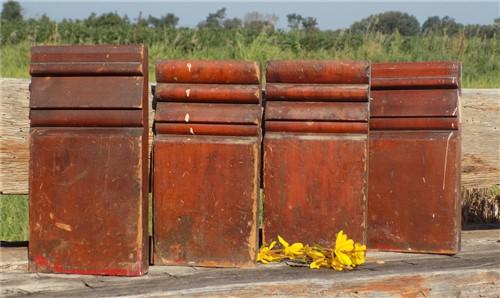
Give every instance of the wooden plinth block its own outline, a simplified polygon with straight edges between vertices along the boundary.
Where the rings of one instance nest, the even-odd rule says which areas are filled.
[[[460,208],[460,94],[459,88],[461,65],[455,62],[420,62],[416,63],[378,63],[372,65],[371,98],[369,183],[368,220],[368,248],[393,251],[456,254],[460,248],[461,213]]]
[[[147,49],[142,46],[45,46],[32,48],[30,112],[31,121],[29,182],[30,206],[29,270],[33,272],[135,276],[146,274],[149,266],[148,215],[148,106]]]
[[[257,203],[259,188],[260,142],[254,137],[196,136],[182,136],[162,135],[155,138],[154,149],[154,264],[220,267],[249,267],[254,265],[257,251]]]

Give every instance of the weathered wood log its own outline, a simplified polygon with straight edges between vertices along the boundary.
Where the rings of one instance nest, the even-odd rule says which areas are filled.
[[[500,89],[462,89],[461,103],[462,113],[462,186],[467,188],[476,187],[489,187],[500,182],[500,117]],[[28,133],[29,93],[28,89],[30,81],[25,79],[0,78],[0,173],[0,193],[7,194],[28,194]],[[153,113],[150,108],[150,128],[153,120]],[[152,130],[150,130],[150,143],[152,138]]]
[[[500,184],[500,116],[500,89],[466,89],[462,91],[461,103],[462,131],[462,187],[489,187],[493,184]]]
[[[28,194],[28,189],[29,135],[29,79],[6,79],[2,78],[0,81],[0,180],[0,193],[7,194]]]
[[[182,266],[152,266],[147,277],[131,279],[85,276],[70,277],[63,275],[30,274],[26,272],[26,248],[0,248],[0,267],[2,271],[2,285],[0,295],[8,297],[107,297],[111,296],[130,297],[225,296],[301,296],[370,297],[497,297],[500,290],[500,260],[498,256],[500,245],[497,240],[500,235],[499,230],[462,231],[462,251],[454,257],[419,254],[409,254],[378,252],[369,251],[367,255],[367,263],[351,272],[335,272],[331,270],[312,270],[302,267],[289,267],[283,264],[259,265],[255,269],[197,268]]]

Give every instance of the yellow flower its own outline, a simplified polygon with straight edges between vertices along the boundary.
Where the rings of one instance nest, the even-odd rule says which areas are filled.
[[[366,253],[366,246],[355,242],[351,239],[341,230],[337,235],[334,246],[330,248],[325,248],[319,245],[309,246],[298,242],[291,244],[278,235],[279,248],[274,248],[278,242],[274,241],[267,246],[264,245],[259,251],[257,261],[267,264],[268,262],[280,261],[284,259],[298,259],[303,262],[309,264],[310,269],[331,268],[337,271],[352,270],[357,266],[365,263]]]
[[[338,259],[332,258],[331,261],[330,265],[334,270],[338,271],[342,271],[344,268],[344,266],[340,263],[336,260]]]
[[[304,254],[303,250],[304,246],[302,243],[294,243],[291,245],[280,236],[278,234],[278,240],[283,247],[285,256],[289,257],[291,259],[295,259],[296,257],[303,256]]]
[[[315,248],[312,248],[306,245],[304,248],[304,251],[307,256],[313,260],[324,259],[326,258],[325,254],[319,249]]]
[[[266,264],[270,262],[279,261],[280,257],[272,253],[272,251],[271,251],[276,244],[276,241],[274,241],[268,246],[262,246],[258,253],[257,260],[259,262]]]
[[[313,269],[318,269],[322,267],[328,267],[330,266],[327,259],[325,258],[319,258],[310,263],[310,268]]]
[[[354,248],[354,250],[351,257],[352,260],[355,265],[361,265],[365,263],[366,245],[362,245],[358,243],[355,243]]]
[[[341,265],[350,266],[354,265],[349,255],[353,250],[354,248],[354,242],[352,239],[348,239],[347,235],[344,234],[342,230],[337,234],[337,235],[334,252],[335,253],[335,257]]]

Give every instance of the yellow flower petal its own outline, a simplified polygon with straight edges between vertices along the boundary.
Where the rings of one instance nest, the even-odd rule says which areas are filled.
[[[258,253],[257,260],[259,262],[266,264],[270,262],[279,261],[281,258],[270,250],[273,248],[276,243],[274,240],[269,246],[262,246]]]
[[[293,243],[289,248],[292,253],[302,253],[302,250],[304,246],[302,243]]]
[[[360,265],[365,263],[366,251],[366,245],[362,245],[358,243],[356,243],[354,247],[354,250],[352,254],[352,260],[355,265]]]
[[[327,260],[325,259],[319,259],[312,262],[311,261],[310,268],[313,269],[318,269],[322,267],[328,267],[329,265]]]
[[[339,263],[336,259],[332,259],[330,264],[333,269],[337,271],[342,271],[344,269],[343,265]]]
[[[347,235],[344,234],[342,230],[337,234],[336,244],[335,245],[335,250],[342,251],[347,252],[345,251],[350,251],[354,249],[354,241],[350,239],[348,239]]]
[[[337,252],[339,253],[336,253],[336,258],[340,264],[347,266],[351,266],[353,263],[351,259],[348,255],[341,252]]]
[[[258,256],[257,261],[263,263],[263,264],[267,264],[270,263],[266,260],[260,257],[259,258]]]
[[[305,255],[303,250],[304,246],[302,243],[293,243],[293,244],[288,246],[284,248],[284,254],[292,259],[296,258],[297,257]]]
[[[307,256],[314,260],[314,261],[318,259],[324,259],[326,258],[325,254],[317,250],[309,248],[310,247],[305,247],[305,249],[304,249]]]
[[[278,237],[278,240],[281,245],[285,248],[287,248],[289,245],[289,243],[283,239],[280,235],[276,236]]]

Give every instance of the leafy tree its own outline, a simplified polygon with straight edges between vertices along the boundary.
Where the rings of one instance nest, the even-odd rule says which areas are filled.
[[[425,33],[436,32],[441,33],[445,33],[449,35],[455,35],[463,28],[462,24],[458,23],[452,18],[448,16],[441,18],[437,16],[433,16],[428,18],[422,25],[422,32]]]
[[[465,25],[463,28],[464,35],[467,37],[493,38],[496,36],[499,37],[500,35],[500,25],[495,24],[489,25],[484,25],[472,24],[470,25]]]
[[[317,20],[316,18],[312,17],[307,17],[302,20],[302,24],[303,28],[307,31],[318,30],[317,25],[318,25]]]
[[[303,18],[300,14],[293,13],[291,14],[286,15],[288,24],[288,27],[293,30],[299,30],[302,24]]]
[[[88,18],[83,21],[88,28],[88,34],[89,32],[88,42],[99,43],[109,43],[113,44],[137,42],[136,27],[131,23],[129,18],[126,15],[122,17],[116,12],[112,12],[108,13],[104,13],[98,16],[93,12]]]
[[[225,18],[226,14],[226,8],[221,8],[214,13],[210,13],[207,17],[205,21],[200,22],[198,25],[199,28],[214,28],[218,29],[222,28],[223,22]]]
[[[23,21],[22,11],[22,7],[21,6],[17,1],[10,0],[3,3],[3,6],[1,14],[1,20],[4,22],[18,22]]]
[[[159,18],[149,15],[147,19],[147,24],[153,27],[154,28],[174,28],[177,26],[179,19],[175,14],[171,13],[167,13],[167,14],[162,16]]]
[[[426,21],[422,24],[422,32],[424,33],[435,32],[441,29],[441,20],[439,16],[431,16],[433,17],[428,17]]]
[[[109,13],[104,13],[98,16],[94,13],[91,14],[86,20],[87,24],[91,26],[100,27],[124,26],[130,25],[130,21],[127,15],[123,16],[125,17],[120,16],[117,12],[111,12]]]
[[[387,34],[391,34],[397,31],[404,36],[414,36],[419,34],[420,30],[420,26],[418,20],[413,16],[406,13],[395,11],[390,11],[370,16],[352,24],[350,28],[352,32],[358,33],[377,32]]]
[[[223,21],[223,25],[224,29],[228,29],[228,30],[241,28],[242,26],[242,20],[238,18],[233,18],[231,19],[226,19]]]
[[[296,30],[303,29],[307,31],[317,30],[318,28],[317,29],[318,22],[317,24],[317,19],[313,17],[304,17],[300,14],[292,13],[293,14],[289,14],[285,17],[287,17],[288,27],[293,30]]]

